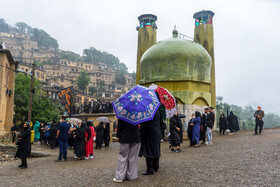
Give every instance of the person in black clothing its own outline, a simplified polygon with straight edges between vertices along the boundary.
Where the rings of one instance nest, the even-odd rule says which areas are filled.
[[[209,109],[207,108],[204,109],[204,114],[202,114],[201,122],[202,130],[200,136],[201,141],[202,139],[202,144],[205,144],[206,139],[207,123],[207,117]]]
[[[21,165],[18,166],[22,169],[26,169],[27,167],[27,163],[26,158],[31,156],[31,134],[30,127],[29,123],[24,123],[23,128],[23,130],[18,137],[18,145],[19,143],[18,149],[16,153],[15,158],[17,158],[17,157],[21,159]]]
[[[192,142],[193,130],[193,121],[195,118],[195,114],[196,113],[192,114],[192,119],[189,121],[187,131],[188,137],[190,142],[190,146],[191,146],[195,145],[193,141]]]
[[[176,114],[174,115],[170,118],[170,128],[171,144],[171,151],[173,152],[177,151],[175,152],[181,152],[180,147],[180,138],[179,133],[181,129],[179,127],[180,125],[178,123],[177,117],[178,118],[177,114]],[[174,149],[176,146],[176,150]]]
[[[77,160],[81,160],[84,159],[85,147],[85,136],[86,138],[85,131],[86,125],[83,121],[81,124],[78,124],[78,127],[76,132],[75,133],[74,137],[75,141],[74,154],[76,155],[77,159]]]
[[[104,128],[103,126],[103,122],[100,122],[98,126],[97,124],[96,131],[96,145],[95,149],[100,149],[102,148],[103,138],[103,132]]]
[[[12,138],[13,136],[12,141],[13,144],[15,142],[16,134],[16,133],[18,130],[16,125],[15,122],[11,128]]]
[[[44,123],[40,123],[39,131],[40,133],[40,142],[42,146],[44,143],[44,136],[45,130]]]
[[[227,119],[225,115],[223,114],[225,113],[222,113],[219,119],[220,134],[220,136],[223,131],[223,136],[227,127]]]
[[[103,133],[104,131],[103,138],[105,144],[105,147],[108,147],[109,146],[110,138],[110,123],[106,123],[106,125],[104,125],[104,129]]]
[[[233,132],[235,132],[239,130],[239,125],[237,116],[234,115],[233,112],[230,112],[230,114],[227,119],[228,121],[228,126],[230,130],[230,134],[228,135],[233,135]]]
[[[56,145],[56,139],[57,129],[57,125],[54,121],[51,125],[49,137],[50,147],[52,149],[54,149]]]
[[[141,146],[139,154],[140,157],[144,156],[146,159],[146,164],[147,168],[146,172],[143,173],[143,175],[151,175],[158,171],[159,167],[159,157],[161,156],[160,147],[162,135],[162,133],[164,130],[163,124],[163,120],[161,116],[160,110],[158,109],[153,119],[142,123],[141,124],[140,130],[141,134]]]
[[[259,128],[259,135],[261,135],[261,134],[263,127],[264,122],[263,120],[264,114],[265,116],[263,109],[262,111],[260,106],[258,106],[257,108],[257,112],[256,110],[254,114],[256,124],[255,127],[255,135],[257,135],[258,133],[258,126]]]

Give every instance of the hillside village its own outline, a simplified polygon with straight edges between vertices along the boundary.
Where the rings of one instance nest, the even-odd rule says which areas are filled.
[[[48,45],[42,45],[42,41],[37,41],[34,32],[36,30],[23,23],[16,23],[18,29],[8,29],[4,33],[3,24],[0,34],[0,43],[3,43],[6,49],[9,49],[15,61],[19,62],[17,70],[29,74],[32,70],[32,63],[36,64],[35,77],[41,82],[49,97],[54,99],[58,98],[57,93],[61,89],[73,86],[76,94],[76,100],[80,105],[84,102],[99,99],[111,101],[112,100],[127,92],[135,83],[133,74],[127,72],[127,70],[122,71],[123,79],[122,81],[117,81],[116,78],[120,74],[116,67],[110,65],[110,64],[100,61],[91,61],[87,62],[83,57],[70,51],[64,51],[58,48],[58,45],[55,39],[51,38],[48,34],[41,30],[38,31],[48,36],[53,40],[55,40],[54,44]],[[89,84],[85,90],[80,90],[77,84],[77,78],[84,70],[90,78]],[[105,52],[106,56],[108,54],[119,60],[111,54]],[[27,30],[33,29],[32,34]],[[24,26],[23,29],[19,26]]]

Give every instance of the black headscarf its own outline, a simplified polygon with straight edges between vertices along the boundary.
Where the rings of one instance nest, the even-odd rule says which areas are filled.
[[[82,125],[85,126],[83,127],[87,134],[88,134],[87,140],[89,140],[93,136],[91,135],[91,129],[89,128],[89,126],[86,126],[86,123],[85,122],[82,122],[81,128],[82,127]],[[84,124],[84,125],[83,124]]]
[[[196,119],[197,117],[201,117],[201,113],[197,111],[196,110],[195,115]]]

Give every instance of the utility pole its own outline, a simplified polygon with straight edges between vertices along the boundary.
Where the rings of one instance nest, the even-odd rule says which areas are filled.
[[[28,121],[31,122],[32,110],[32,104],[33,96],[34,84],[35,74],[35,70],[36,66],[34,62],[32,65],[32,69],[31,82],[30,92],[29,103],[28,117]]]

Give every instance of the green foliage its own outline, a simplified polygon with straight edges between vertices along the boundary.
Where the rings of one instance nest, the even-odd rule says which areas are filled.
[[[231,111],[238,117],[239,121],[240,128],[243,130],[250,130],[254,129],[255,125],[255,121],[254,114],[256,110],[251,106],[245,106],[244,108],[240,106],[229,104],[225,102],[223,102],[223,97],[221,96],[217,96],[216,103],[217,103],[216,108],[217,106],[217,117],[218,119],[222,112],[226,115]],[[276,114],[270,113],[266,113],[264,119],[264,127],[267,128],[280,127],[280,116]]]
[[[121,62],[120,61],[117,57],[109,53],[95,49],[94,47],[89,47],[91,48],[85,49],[83,51],[83,58],[85,62],[92,63],[97,64],[95,63],[101,62],[113,67],[114,71],[115,69],[117,73],[122,72],[128,73],[127,72],[128,69],[125,64]]]
[[[83,91],[85,91],[90,82],[90,77],[86,71],[81,71],[80,75],[78,76],[76,82],[78,86],[79,89]]]
[[[133,73],[131,73],[132,77],[132,85],[136,85],[136,74],[133,70]]]
[[[33,61],[37,68],[38,68],[43,66],[43,62],[39,62],[38,60],[34,59]]]
[[[61,51],[59,54],[61,59],[66,59],[72,61],[78,60],[76,59],[80,56],[79,55],[73,52],[69,51]]]
[[[92,96],[97,90],[97,88],[93,86],[90,86],[89,89],[89,95]]]
[[[23,22],[17,22],[14,29],[15,31],[23,34],[27,34],[31,36],[31,39],[37,41],[39,49],[40,48],[49,48],[51,47],[56,49],[59,47],[58,44],[57,40],[51,37],[48,33],[41,29],[35,28],[30,27],[30,26]]]
[[[35,93],[33,94],[32,117],[32,121],[41,121],[39,122],[54,120],[52,119],[57,120],[62,111],[61,107],[58,101],[52,100],[46,96],[45,92],[41,89],[41,82],[35,79],[34,85],[35,87]],[[15,116],[16,121],[21,122],[26,121],[28,116],[29,99],[30,89],[31,80],[30,77],[22,74],[17,74],[15,80],[15,91],[14,102],[15,106],[14,107]]]
[[[36,41],[37,41],[39,48],[47,48],[52,47],[56,49],[59,47],[57,40],[51,37],[48,33],[43,30],[35,28],[33,30],[32,28],[32,33],[30,33],[31,37],[31,39],[35,40]]]
[[[122,72],[118,73],[117,73],[115,77],[116,83],[118,84],[125,85],[126,83],[126,81],[125,74]]]
[[[11,30],[9,26],[4,19],[0,18],[0,32],[10,32]]]

